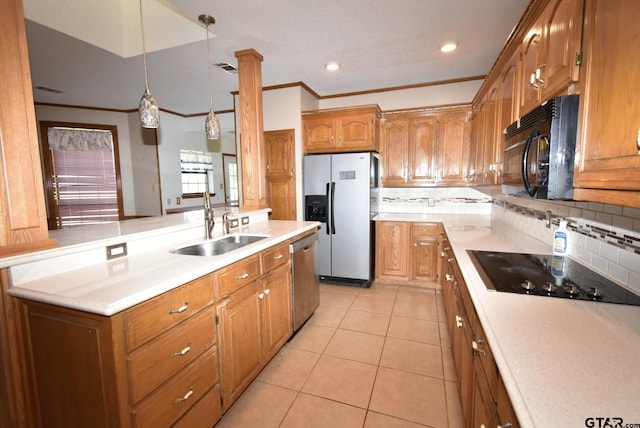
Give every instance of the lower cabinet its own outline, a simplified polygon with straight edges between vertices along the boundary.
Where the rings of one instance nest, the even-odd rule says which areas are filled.
[[[179,425],[186,419],[189,426],[212,426],[221,418],[218,351],[211,276],[205,276],[113,316],[107,317],[25,300],[20,301],[27,341],[27,361],[32,373],[31,386],[39,425],[50,427],[91,426],[96,427],[147,427]]]
[[[286,241],[119,313],[109,317],[21,299],[19,305],[26,341],[26,364],[31,374],[29,390],[34,406],[32,411],[39,426],[56,427],[212,427],[292,335],[290,254],[287,241]]]
[[[423,223],[380,221],[376,223],[376,235],[377,239],[376,250],[376,278],[387,282],[391,282],[414,286],[432,286],[438,278],[438,267],[439,263],[438,254],[440,225],[435,223]]]
[[[272,269],[265,274],[258,276],[251,281],[251,260],[240,261],[223,269],[217,273],[218,278],[223,278],[220,285],[226,282],[239,282],[238,287],[225,286],[230,292],[217,306],[217,311],[219,326],[219,341],[222,354],[222,367],[221,374],[223,411],[227,410],[249,385],[262,369],[292,335],[291,300],[291,277],[288,245],[284,245],[263,255],[262,266],[269,265]],[[235,272],[231,277],[226,273],[230,271]]]
[[[440,267],[442,274],[440,279],[448,328],[451,338],[452,353],[458,377],[458,391],[466,427],[504,427],[517,428],[519,425],[481,325],[478,319],[466,285],[457,264],[453,252],[447,244],[448,239],[444,235],[441,240]]]

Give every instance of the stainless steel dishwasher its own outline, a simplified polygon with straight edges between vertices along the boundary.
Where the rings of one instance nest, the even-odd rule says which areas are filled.
[[[313,313],[319,304],[319,280],[315,264],[314,251],[318,241],[318,234],[314,233],[290,244],[290,250],[292,261],[291,267],[292,271],[293,287],[292,295],[293,323],[293,329],[295,333]]]

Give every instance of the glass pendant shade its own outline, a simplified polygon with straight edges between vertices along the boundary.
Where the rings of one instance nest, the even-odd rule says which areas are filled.
[[[150,93],[148,88],[145,88],[145,92],[140,100],[139,107],[139,114],[140,120],[142,127],[147,128],[158,128],[159,124],[160,114],[160,110],[157,102],[154,96]]]
[[[212,139],[216,140],[220,138],[220,124],[217,116],[213,110],[211,110],[206,118],[205,126],[205,130],[207,139]]]

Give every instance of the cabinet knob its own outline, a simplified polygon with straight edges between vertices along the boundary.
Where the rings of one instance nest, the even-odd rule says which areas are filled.
[[[461,316],[457,315],[456,315],[455,319],[456,323],[456,327],[461,328],[462,328],[464,324],[463,323],[463,318]]]
[[[636,142],[637,147],[639,156],[640,154],[640,127],[638,130]]]
[[[265,295],[269,295],[270,291],[270,289],[265,289],[264,292]]]
[[[453,264],[455,262],[455,258],[450,258],[449,257],[448,262]]]
[[[188,302],[185,302],[183,305],[176,309],[171,309],[169,312],[169,314],[174,314],[181,313],[187,310],[188,306]]]
[[[260,293],[258,296],[260,300],[263,300],[265,296],[265,295],[264,293]]]
[[[175,399],[175,403],[180,403],[180,402],[188,400],[193,394],[194,392],[192,388],[190,388],[188,392],[183,396]]]

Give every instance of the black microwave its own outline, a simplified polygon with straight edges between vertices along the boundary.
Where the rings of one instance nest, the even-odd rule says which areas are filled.
[[[514,196],[533,199],[573,200],[573,178],[578,118],[579,95],[569,95],[552,98],[525,115],[505,129],[505,147],[503,155],[502,186],[503,193]]]

